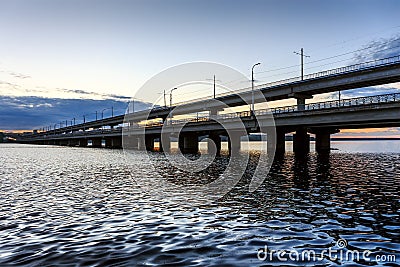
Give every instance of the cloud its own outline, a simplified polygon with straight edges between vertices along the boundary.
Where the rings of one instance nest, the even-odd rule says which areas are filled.
[[[400,55],[400,35],[396,35],[386,39],[375,40],[368,43],[356,53],[354,55],[353,60],[350,64],[355,64],[363,62],[371,61],[377,59],[392,57]],[[343,91],[342,90],[341,94],[343,98],[353,98],[358,97],[378,95],[396,93],[400,93],[400,83],[391,83],[393,84],[388,84],[370,87],[359,88]],[[339,93],[335,92],[328,95],[328,99],[337,99]]]
[[[125,113],[129,101],[114,100],[112,99],[101,100],[85,99],[71,99],[49,98],[30,96],[15,97],[9,96],[0,96],[0,129],[7,130],[25,130],[45,127],[51,125],[66,121],[67,119],[69,124],[74,117],[77,123],[81,123],[83,119],[83,115],[86,115],[86,120],[94,120],[96,110],[98,114],[99,119],[102,111],[105,118],[111,116],[111,106],[114,110],[114,115],[121,115]],[[135,110],[140,110],[147,109],[150,105],[146,103],[135,101]]]
[[[379,59],[397,56],[400,55],[400,34],[392,37],[385,39],[376,40],[372,41],[364,46],[366,49],[361,52],[356,53],[354,56],[354,62],[359,63]]]
[[[10,87],[15,88],[20,86],[17,84],[5,81],[1,81],[0,79],[0,86],[4,85]]]
[[[0,70],[0,72],[5,73],[15,78],[22,79],[26,79],[31,78],[31,76],[17,72],[8,70]]]
[[[82,98],[90,97],[98,99],[98,98],[106,100],[106,99],[110,99],[118,101],[123,101],[125,102],[131,99],[130,97],[112,94],[107,94],[92,92],[79,89],[58,88],[57,88],[55,89],[58,91],[64,93],[68,93],[77,95],[81,97]]]
[[[56,88],[43,86],[39,84],[37,84],[32,80],[27,83],[23,80],[32,78],[31,76],[14,71],[6,70],[0,70],[1,75],[0,78],[0,95],[7,96],[29,96],[48,97],[52,98],[53,97],[69,99],[86,99],[107,100],[107,99],[125,102],[129,100],[131,97],[107,93],[101,93],[80,89],[75,89],[58,87]],[[112,91],[112,89],[107,89],[106,92]]]

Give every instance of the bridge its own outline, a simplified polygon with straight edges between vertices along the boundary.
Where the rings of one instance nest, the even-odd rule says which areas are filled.
[[[180,150],[185,153],[197,153],[200,137],[207,137],[214,142],[219,154],[221,146],[221,136],[228,136],[228,145],[230,153],[240,150],[240,136],[260,132],[263,124],[276,127],[272,141],[267,133],[267,140],[276,144],[275,153],[284,153],[285,133],[295,132],[293,142],[295,153],[302,154],[309,152],[310,133],[315,134],[316,150],[321,153],[330,152],[330,135],[338,132],[343,129],[391,127],[400,127],[400,94],[389,94],[328,101],[307,104],[306,100],[320,94],[386,84],[400,81],[400,56],[396,56],[357,64],[307,75],[302,79],[298,77],[261,85],[254,88],[262,94],[255,94],[255,103],[270,102],[278,100],[293,98],[297,100],[297,105],[291,106],[230,113],[224,113],[220,103],[230,107],[247,106],[253,94],[251,88],[245,88],[235,91],[217,95],[215,99],[205,98],[179,103],[171,107],[155,107],[151,109],[102,119],[21,136],[19,141],[25,143],[79,146],[87,146],[89,140],[93,147],[101,147],[104,141],[106,147],[120,148],[124,138],[126,147],[150,150],[154,150],[154,143],[157,139],[160,143],[160,151],[170,151],[170,138],[177,138]],[[240,119],[246,130],[235,128],[235,123]],[[206,116],[189,116],[194,113],[208,111]],[[225,128],[227,124],[235,134],[229,136]],[[168,140],[161,138],[162,130],[168,135]],[[188,116],[184,119],[174,119],[178,115]],[[173,132],[177,127],[181,127],[179,134]],[[274,126],[269,122],[272,115]]]

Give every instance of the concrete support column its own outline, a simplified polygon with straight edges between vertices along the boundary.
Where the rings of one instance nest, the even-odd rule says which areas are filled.
[[[230,134],[228,137],[228,145],[229,155],[236,155],[240,152],[241,144],[241,139],[240,139],[242,135],[241,133],[237,133],[233,132],[234,133],[230,133]]]
[[[101,138],[98,138],[90,140],[92,141],[92,147],[102,147],[102,140]]]
[[[137,138],[138,145],[138,149],[141,150],[146,150],[146,144],[145,137],[143,136],[141,136]]]
[[[79,145],[79,143],[77,139],[71,139],[69,140],[68,141],[68,146],[75,146]]]
[[[147,151],[154,151],[154,138],[155,137],[146,135],[145,138],[145,147]]]
[[[285,152],[285,134],[286,132],[282,129],[277,128],[276,131],[275,140],[271,140],[273,139],[272,136],[267,134],[267,151],[269,155],[271,153],[268,151],[273,151],[273,147],[275,144],[275,154],[278,155],[283,155]]]
[[[215,108],[211,108],[213,109],[210,109],[210,113],[209,114],[210,118],[215,118],[218,114],[218,112],[219,110]]]
[[[171,144],[170,139],[170,135],[168,134],[164,134],[160,136],[160,152],[170,152],[170,148]]]
[[[199,147],[198,137],[197,134],[193,133],[189,133],[183,134],[181,133],[179,136],[179,149],[180,149],[182,153],[192,153],[194,154],[198,153]]]
[[[108,148],[112,148],[112,139],[108,138],[106,138],[105,141],[105,147]]]
[[[297,109],[300,111],[305,110],[305,98],[299,97],[301,98],[297,98]]]
[[[79,146],[82,147],[87,147],[87,140],[85,139],[79,139]]]
[[[321,153],[329,153],[330,151],[331,146],[330,145],[330,138],[331,134],[334,134],[339,132],[339,130],[337,129],[316,129],[318,130],[314,130],[311,132],[315,133],[315,140],[316,152]]]
[[[110,140],[112,140],[112,148],[122,148],[122,137],[114,137]]]
[[[123,138],[124,142],[124,148],[131,150],[137,150],[138,148],[138,138],[135,136],[127,136]]]
[[[105,147],[110,148],[122,148],[122,138],[120,137],[111,137],[113,138],[109,138],[105,139]]]
[[[299,93],[292,93],[287,96],[291,97],[296,98],[297,102],[297,109],[300,111],[305,110],[305,100],[313,98],[313,96],[311,95]]]
[[[208,153],[210,154],[214,154],[218,156],[220,155],[221,147],[221,139],[219,135],[219,134],[214,133],[210,133],[208,138],[210,139],[208,142],[207,147],[208,145]]]
[[[60,141],[59,145],[64,146],[68,146],[69,145],[69,141],[67,140],[60,140]]]
[[[296,154],[300,155],[309,153],[310,151],[310,136],[307,132],[307,129],[303,127],[299,127],[296,131],[296,132],[293,136],[293,150]]]
[[[330,152],[330,133],[328,132],[319,132],[315,134],[316,143],[315,144],[316,148],[316,152],[321,153],[325,153]]]

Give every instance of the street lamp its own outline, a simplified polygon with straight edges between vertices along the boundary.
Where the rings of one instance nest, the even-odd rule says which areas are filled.
[[[101,112],[101,118],[103,121],[103,115],[105,110],[111,109],[111,117],[115,116],[114,115],[113,106],[110,108],[104,108]]]
[[[103,121],[103,115],[104,111],[108,109],[109,108],[104,108],[101,112],[101,118]]]
[[[170,107],[172,107],[172,93],[173,91],[179,89],[177,88],[172,88],[170,92]]]
[[[250,109],[251,114],[254,114],[254,67],[261,64],[260,62],[255,64],[252,67],[252,73],[251,71],[252,79],[251,78],[252,85],[252,96],[251,111]]]
[[[179,89],[175,87],[176,88],[172,88],[170,92],[170,110],[169,114],[170,120],[170,124],[172,124],[172,108],[171,110],[172,106],[172,93],[173,91]]]

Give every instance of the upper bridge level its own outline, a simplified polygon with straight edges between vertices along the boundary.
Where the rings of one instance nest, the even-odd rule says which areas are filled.
[[[296,105],[267,109],[255,110],[256,119],[249,111],[221,114],[216,116],[201,116],[182,119],[169,119],[165,121],[166,126],[174,126],[185,125],[184,131],[206,132],[209,131],[222,131],[221,125],[215,121],[216,118],[221,121],[229,123],[229,120],[240,118],[240,120],[244,121],[248,128],[256,132],[257,123],[269,120],[271,112],[274,119],[274,126],[278,128],[282,127],[285,128],[285,132],[295,131],[296,127],[302,126],[315,129],[323,127],[343,129],[348,128],[400,127],[400,93],[327,101],[307,104],[301,109]],[[56,132],[50,131],[24,136],[25,140],[32,139],[37,140],[56,139],[77,138],[112,137],[121,136],[123,127],[119,127],[112,129],[96,129],[85,131],[73,131],[67,128],[64,132]],[[161,122],[149,122],[142,124],[129,125],[124,128],[125,132],[132,135],[139,134],[145,128],[147,134],[160,134],[164,124],[162,120]]]
[[[375,60],[307,75],[302,79],[298,77],[260,85],[255,87],[255,89],[261,91],[263,98],[258,98],[256,93],[255,103],[285,99],[294,98],[298,101],[296,106],[273,109],[271,111],[280,113],[286,109],[299,110],[308,109],[322,104],[306,104],[305,99],[310,98],[314,95],[325,93],[359,88],[367,86],[373,86],[396,82],[400,82],[400,56],[396,56],[388,58]],[[112,127],[124,124],[124,120],[132,123],[136,123],[159,118],[164,120],[169,116],[172,110],[174,115],[188,114],[201,111],[209,111],[221,108],[216,101],[212,101],[209,97],[179,103],[171,107],[154,107],[150,110],[146,110],[107,118],[69,126],[45,132],[38,133],[36,136],[74,132],[85,131],[89,129],[99,129],[105,126],[110,126]],[[242,106],[247,105],[251,100],[252,92],[251,88],[245,88],[238,90],[217,95],[215,99],[231,107]],[[176,106],[180,109],[175,110]]]

